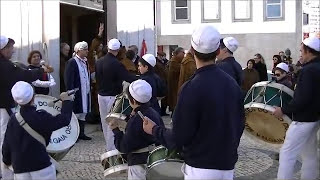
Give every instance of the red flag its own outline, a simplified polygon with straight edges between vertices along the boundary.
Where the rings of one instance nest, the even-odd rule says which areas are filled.
[[[140,53],[140,57],[141,57],[147,53],[147,46],[145,40],[146,39],[143,39]]]

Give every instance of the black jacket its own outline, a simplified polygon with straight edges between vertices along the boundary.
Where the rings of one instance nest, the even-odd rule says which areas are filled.
[[[33,70],[23,69],[14,64],[9,60],[5,59],[0,53],[0,108],[11,108],[15,107],[15,103],[13,99],[11,94],[11,90],[15,83],[19,81],[25,81],[30,83],[36,80],[41,78],[44,72],[42,68],[41,69]]]
[[[259,62],[255,64],[254,63],[254,68],[258,71],[259,75],[260,82],[261,81],[267,81],[268,79],[267,70],[266,65],[260,62]]]
[[[98,94],[102,96],[115,96],[121,93],[122,91],[122,81],[126,81],[130,83],[137,79],[135,76],[128,72],[125,68],[113,54],[109,53],[107,53],[104,57],[100,58],[96,63],[95,69],[96,75]]]
[[[190,80],[183,85],[179,95],[178,102],[173,117],[173,127],[172,131],[156,126],[153,129],[153,134],[159,142],[169,148],[175,147],[182,150],[185,162],[189,165],[196,168],[224,170],[233,170],[238,158],[237,150],[244,127],[244,115],[243,96],[240,88],[232,77],[228,75],[215,65],[208,65],[197,70]]]
[[[126,128],[125,133],[124,133],[117,128],[113,130],[114,135],[115,139],[114,140],[115,147],[121,152],[127,154],[128,164],[129,166],[141,164],[147,164],[147,158],[149,154],[148,152],[144,153],[131,153],[134,151],[147,147],[152,144],[156,144],[155,138],[151,135],[146,134],[143,129],[143,121],[137,113],[131,117],[128,121]],[[135,112],[140,111],[143,115],[148,117],[154,121],[158,125],[161,127],[164,127],[164,124],[159,114],[147,104],[146,104],[139,107],[134,110]]]
[[[320,57],[316,57],[315,59],[304,65],[300,72],[297,83],[296,88],[294,92],[294,96],[291,102],[286,106],[282,107],[283,113],[288,114],[293,113],[293,121],[304,122],[317,122],[320,118],[319,113],[320,115]]]
[[[12,115],[9,121],[4,140],[2,150],[3,158],[3,162],[7,165],[12,165],[15,173],[22,173],[35,171],[40,170],[47,167],[51,165],[50,159],[45,147],[38,141],[25,131],[23,127],[19,124],[14,115]],[[66,126],[70,123],[72,112],[72,101],[63,101],[62,105],[61,114],[54,116],[44,110],[40,110],[36,111],[36,107],[29,105],[22,106],[20,111],[21,115],[31,128],[37,132],[44,137],[47,145],[49,144],[52,132]]]
[[[235,79],[239,86],[241,87],[244,77],[242,68],[240,64],[236,61],[234,57],[229,57],[225,59],[221,61],[220,60],[218,64],[217,62],[217,66],[223,70],[225,72]]]

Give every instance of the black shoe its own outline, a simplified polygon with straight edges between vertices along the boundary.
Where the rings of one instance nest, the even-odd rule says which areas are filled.
[[[85,135],[82,135],[78,137],[78,139],[85,140],[92,140],[92,138]]]
[[[161,113],[161,116],[169,116],[169,114],[165,113]]]

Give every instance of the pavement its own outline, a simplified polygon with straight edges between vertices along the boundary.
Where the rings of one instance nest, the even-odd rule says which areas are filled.
[[[105,153],[105,142],[101,130],[100,125],[92,125],[88,124],[86,127],[86,134],[93,138],[91,141],[84,141],[80,140],[59,163],[60,165],[60,171],[57,176],[59,180],[76,179],[119,179],[123,180],[127,179],[127,173],[119,173],[111,177],[106,178],[103,174],[103,168],[100,161],[101,154]],[[239,158],[235,168],[235,180],[271,180],[276,178],[279,162],[275,160],[275,156],[278,151],[276,148],[267,146],[266,144],[262,144],[250,138],[244,133],[241,139],[238,150]],[[299,180],[300,174],[299,170],[301,167],[301,163],[297,162],[295,169],[295,178]],[[166,126],[170,126],[170,119],[166,117],[164,119]]]

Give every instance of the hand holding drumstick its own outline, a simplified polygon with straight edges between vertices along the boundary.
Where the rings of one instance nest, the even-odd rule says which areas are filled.
[[[139,110],[138,113],[142,119],[143,121],[143,128],[146,133],[152,135],[152,130],[153,128],[156,124],[151,120],[147,117],[142,115],[142,114]]]

